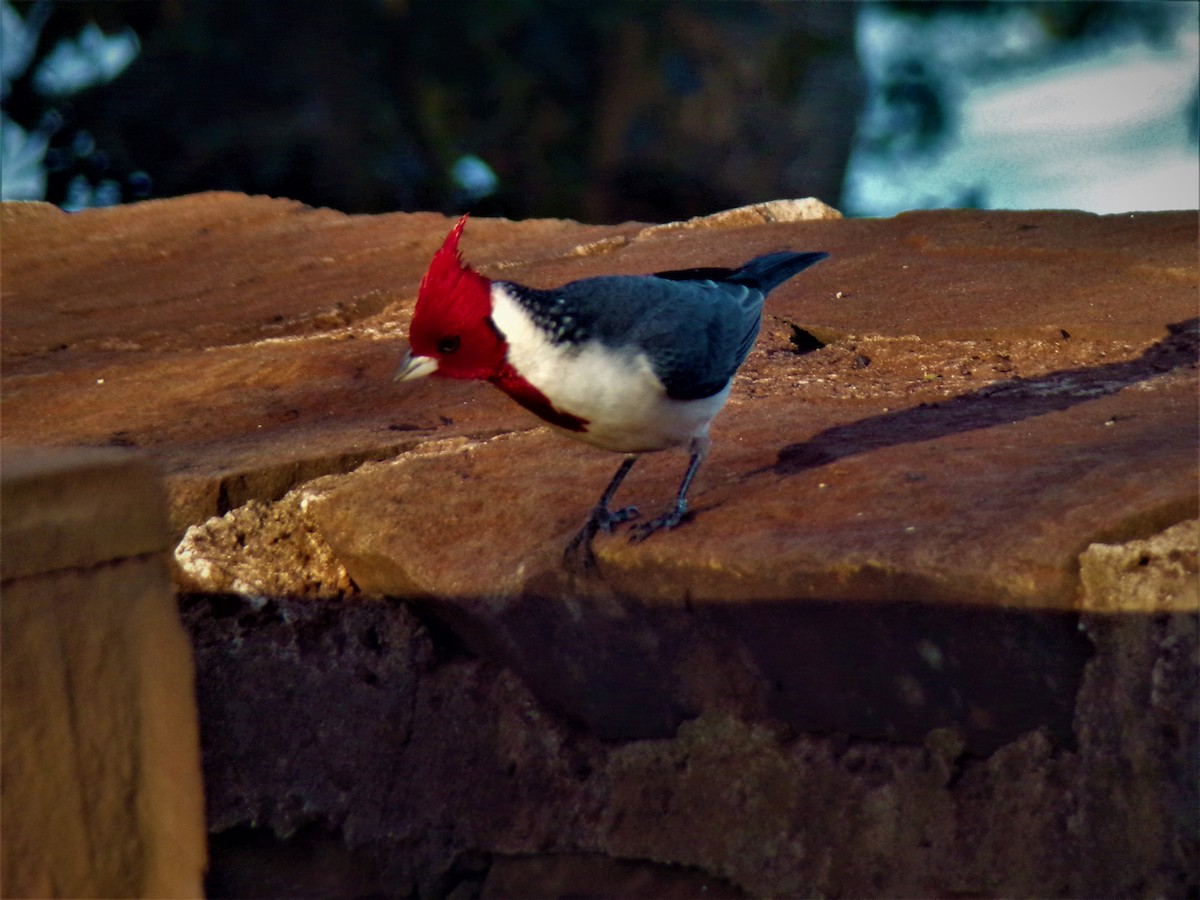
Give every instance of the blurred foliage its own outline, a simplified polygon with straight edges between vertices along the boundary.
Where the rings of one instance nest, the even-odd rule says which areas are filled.
[[[59,101],[37,95],[28,73],[15,84],[4,111],[27,127],[51,117],[49,200],[60,203],[75,175],[117,178],[132,192],[166,196],[211,188],[286,196],[354,212],[463,208],[512,216],[553,215],[616,219],[634,215],[664,219],[799,192],[836,196],[852,133],[855,104],[850,100],[842,144],[827,151],[806,138],[810,122],[788,109],[815,94],[813,60],[837,54],[853,69],[853,5],[817,4],[818,14],[800,4],[608,0],[305,0],[129,0],[121,3],[80,1],[53,4],[37,51],[39,59],[90,21],[110,33],[129,27],[141,38],[142,55],[115,81]],[[456,162],[470,153],[497,173],[499,189],[487,198],[472,197],[452,178]],[[817,175],[798,178],[794,161],[808,153],[828,156],[805,167]],[[74,151],[81,132],[95,152],[83,157]],[[24,17],[36,4],[15,2]]]
[[[117,185],[125,199],[221,189],[285,196],[354,213],[428,209],[524,216],[566,216],[594,221],[675,219],[772,198],[814,195],[836,204],[867,92],[854,52],[858,3],[680,0],[208,0],[13,0],[20,15],[46,18],[35,59],[3,102],[10,119],[49,137],[47,195],[60,205],[78,180]],[[949,14],[996,18],[1020,7],[1034,12],[1045,36],[1063,47],[1125,35],[1163,42],[1171,37],[1172,4],[1107,2],[953,2],[886,0],[887,8],[923,20]],[[889,71],[879,88],[886,109],[864,139],[899,153],[934,153],[955,132],[955,89],[932,61],[916,60]],[[55,46],[93,22],[110,35],[130,27],[140,38],[142,53],[115,81],[65,98],[47,98],[36,91],[32,74]],[[496,176],[491,194],[455,178],[466,169]]]

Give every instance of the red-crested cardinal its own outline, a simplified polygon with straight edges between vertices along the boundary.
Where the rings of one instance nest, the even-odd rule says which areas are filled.
[[[482,276],[464,263],[457,247],[468,217],[462,216],[435,255],[421,283],[409,333],[410,348],[395,376],[397,382],[432,375],[489,382],[565,435],[627,456],[567,550],[568,559],[582,547],[587,561],[592,561],[591,541],[596,534],[638,515],[636,507],[610,511],[609,502],[641,453],[684,446],[691,458],[673,504],[663,515],[634,527],[633,542],[680,523],[688,507],[686,493],[710,446],[709,424],[728,399],[733,377],[749,353],[759,331],[764,300],[771,290],[828,255],[822,252],[777,252],[754,258],[738,268],[697,268],[646,275],[591,277],[546,290]]]

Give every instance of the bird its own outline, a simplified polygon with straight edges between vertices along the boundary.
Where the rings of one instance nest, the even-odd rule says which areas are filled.
[[[593,538],[639,515],[638,507],[610,508],[616,492],[641,454],[675,448],[686,450],[690,460],[673,502],[660,516],[631,526],[629,539],[635,543],[680,524],[688,510],[687,493],[710,448],[709,426],[729,397],[734,377],[758,337],[765,297],[783,282],[829,256],[824,252],[779,251],[758,256],[737,267],[697,267],[640,275],[612,275],[583,278],[548,290],[487,278],[464,261],[458,246],[469,216],[464,215],[454,225],[423,276],[409,329],[409,347],[393,378],[408,381],[428,376],[489,382],[562,435],[626,456],[563,556],[594,567]]]

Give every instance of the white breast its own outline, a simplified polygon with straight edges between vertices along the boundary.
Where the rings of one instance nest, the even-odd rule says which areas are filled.
[[[559,410],[588,421],[586,432],[559,431],[569,436],[609,450],[632,453],[654,451],[687,444],[706,435],[710,421],[728,400],[729,386],[715,396],[699,400],[683,401],[670,399],[644,353],[616,351],[595,342],[579,347],[551,343],[533,322],[527,311],[496,283],[492,286],[493,320],[508,342],[508,361]]]

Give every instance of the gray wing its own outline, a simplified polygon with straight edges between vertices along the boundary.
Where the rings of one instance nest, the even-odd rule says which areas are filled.
[[[580,280],[552,290],[536,290],[505,281],[506,288],[522,303],[556,343],[577,344],[595,338],[610,346],[635,345],[644,351],[671,398],[683,400],[706,398],[723,390],[751,350],[761,324],[761,313],[766,294],[792,276],[827,257],[827,253],[781,251],[760,256],[735,269],[710,267],[661,272],[654,276],[605,276]]]
[[[706,398],[723,390],[751,350],[760,326],[764,294],[755,288],[730,282],[657,280],[643,277],[612,276],[584,280],[547,293],[562,296],[588,334],[611,346],[634,344],[645,352],[654,370],[672,399],[686,400]]]

